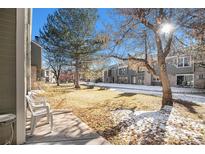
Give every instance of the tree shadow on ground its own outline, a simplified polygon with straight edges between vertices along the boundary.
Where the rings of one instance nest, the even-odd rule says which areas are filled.
[[[174,99],[174,103],[177,103],[184,106],[185,107],[192,113],[198,113],[194,107],[198,106],[198,107],[201,105],[192,102],[180,100],[178,99]]]
[[[150,96],[154,97],[161,98],[161,96],[159,96],[152,94],[139,93],[135,93],[125,92],[120,94],[118,94],[120,95],[115,98],[124,97],[122,96],[126,97],[130,97],[139,95]]]
[[[72,89],[71,88],[67,89],[56,89],[51,92],[62,93],[69,93],[74,91],[76,89]]]
[[[166,130],[165,128],[171,112],[172,111],[172,107],[165,107],[158,111],[141,113],[142,114],[136,115],[134,111],[130,111],[132,112],[128,115],[129,118],[124,120],[120,122],[115,126],[109,129],[102,131],[97,132],[106,138],[108,138],[116,136],[120,133],[125,130],[129,127],[133,125],[135,127],[139,127],[137,128],[143,127],[138,125],[137,126],[137,122],[144,119],[151,118],[152,118],[152,120],[149,125],[150,126],[144,126],[146,127],[144,131],[140,132],[140,134],[136,134],[132,136],[130,142],[129,140],[129,144],[139,144],[146,145],[144,144],[153,145],[164,144],[166,143],[164,139],[165,137]]]
[[[61,84],[58,86],[55,85],[54,87],[57,88],[63,88],[70,87],[74,87],[74,84]]]
[[[178,99],[174,99],[174,103],[181,105],[186,108],[189,112],[195,115],[200,119],[203,120],[204,125],[205,123],[205,106],[202,106],[202,105],[187,101],[180,100]]]
[[[119,93],[117,97],[114,98],[126,97],[131,97],[136,95],[136,93],[121,93],[120,95]]]

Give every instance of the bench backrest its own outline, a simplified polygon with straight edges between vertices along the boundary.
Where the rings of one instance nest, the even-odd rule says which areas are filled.
[[[34,103],[31,95],[26,95],[26,100],[29,111],[33,114],[34,112],[33,107],[33,103]]]

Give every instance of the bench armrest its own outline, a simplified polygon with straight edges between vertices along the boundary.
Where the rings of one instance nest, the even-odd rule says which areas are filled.
[[[50,114],[50,107],[48,106],[36,106],[35,105],[34,110],[46,109],[48,114],[49,112]]]

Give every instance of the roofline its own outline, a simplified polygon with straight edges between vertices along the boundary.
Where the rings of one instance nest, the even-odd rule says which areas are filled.
[[[43,47],[36,42],[32,40],[31,42],[38,46],[38,47],[42,48]]]

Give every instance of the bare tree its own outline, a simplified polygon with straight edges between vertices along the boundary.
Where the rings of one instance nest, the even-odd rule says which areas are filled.
[[[63,67],[65,67],[67,65],[66,60],[63,54],[61,53],[58,52],[60,51],[49,51],[48,49],[44,51],[45,55],[44,53],[45,60],[47,64],[52,71],[55,77],[57,86],[61,85],[60,84],[60,80],[59,80],[61,73],[62,69],[63,71]]]
[[[116,58],[123,60],[128,60],[130,64],[134,64],[146,67],[149,72],[154,76],[158,76],[155,69],[152,65],[149,57],[151,57],[151,50],[157,54],[157,61],[159,69],[159,78],[162,84],[163,95],[162,100],[162,107],[166,105],[173,106],[172,94],[169,81],[166,64],[166,58],[172,50],[173,42],[180,40],[180,37],[184,35],[191,35],[194,30],[195,34],[201,29],[205,22],[205,9],[162,9],[164,8],[156,9],[145,9],[141,8],[139,9],[117,9],[115,16],[120,16],[121,18],[118,24],[115,23],[115,29],[112,35],[106,34],[107,39],[105,39],[109,45],[107,45],[110,52],[106,56]],[[144,56],[142,57],[137,56],[138,49],[144,50]],[[125,48],[125,52],[121,49],[127,44],[129,48]],[[148,53],[148,44],[151,44],[151,48]],[[139,48],[139,44],[145,46]],[[195,39],[192,36],[191,39]],[[131,45],[134,48],[130,48]],[[118,32],[115,30],[118,29]]]

